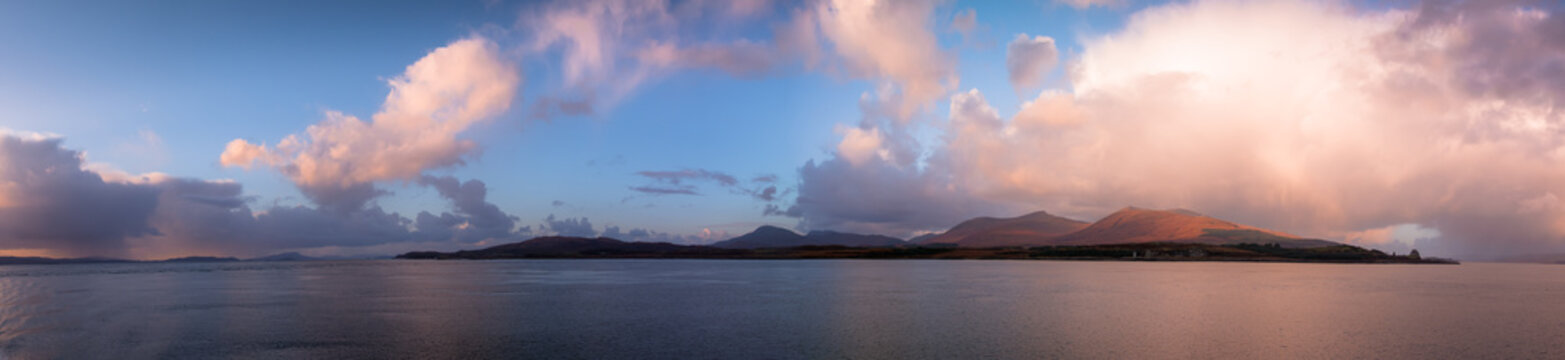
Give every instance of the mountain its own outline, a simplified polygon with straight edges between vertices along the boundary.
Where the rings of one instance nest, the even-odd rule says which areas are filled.
[[[922,244],[927,242],[927,240],[935,238],[944,234],[940,233],[928,233],[926,234],[920,235],[909,238],[906,242],[910,244]]]
[[[412,252],[396,256],[401,259],[494,259],[517,258],[562,258],[585,257],[697,257],[732,252],[727,250],[704,246],[692,246],[680,245],[664,242],[627,242],[609,238],[590,238],[552,236],[535,238],[517,243],[505,244],[477,250],[460,251],[452,253],[426,252]]]
[[[714,243],[710,246],[721,248],[742,249],[785,247],[802,246],[805,237],[790,230],[772,226],[761,226],[752,232],[726,240]]]
[[[897,238],[881,235],[869,235],[828,231],[812,231],[804,237],[808,245],[839,245],[853,247],[892,247],[906,244],[907,243]]]
[[[711,247],[734,249],[785,248],[804,246],[838,245],[852,247],[886,247],[897,246],[905,244],[903,240],[881,235],[867,235],[829,231],[813,231],[804,236],[789,230],[772,226],[761,226],[750,233],[712,244]]]
[[[1160,242],[1174,242],[1212,244],[1275,243],[1288,248],[1307,248],[1340,245],[1333,242],[1316,239],[1307,239],[1276,231],[1252,227],[1221,220],[1183,209],[1163,210],[1154,210],[1126,207],[1080,230],[1054,238],[1051,243],[1055,245],[1091,245]]]
[[[919,244],[954,244],[964,247],[997,247],[1049,245],[1053,238],[1087,228],[1088,223],[1049,214],[1043,211],[1032,213],[1012,218],[979,217],[962,222],[944,233],[932,238],[925,239]]]

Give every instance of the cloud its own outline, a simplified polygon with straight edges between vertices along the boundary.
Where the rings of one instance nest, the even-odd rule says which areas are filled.
[[[631,187],[630,189],[642,193],[654,195],[699,195],[696,185],[690,182],[712,182],[724,187],[732,187],[738,185],[738,180],[734,176],[723,173],[701,169],[687,169],[675,171],[640,171],[635,174],[654,181],[653,185]]]
[[[1102,7],[1116,7],[1123,4],[1123,0],[1056,0],[1057,3],[1065,4],[1078,9],[1087,9],[1095,6]]]
[[[889,154],[900,151],[889,149],[887,144],[911,144],[910,140],[882,142],[878,134],[872,144],[861,146],[839,146],[837,156],[822,162],[808,162],[800,170],[801,184],[794,204],[785,210],[771,205],[763,211],[767,215],[799,217],[803,229],[818,229],[880,234],[902,237],[921,231],[947,228],[976,214],[988,214],[1005,208],[951,189],[961,185],[942,161],[933,161],[925,168],[919,168],[909,161],[898,161],[892,156],[871,156],[862,154]],[[993,110],[971,104],[972,92],[955,96],[950,107],[954,113],[952,123],[966,122],[992,127],[1001,120]],[[891,136],[909,138],[909,134],[901,133]],[[845,143],[852,141],[850,136],[845,136]]]
[[[731,43],[717,44],[700,44],[682,47],[669,43],[654,43],[641,51],[638,55],[644,63],[667,68],[685,67],[690,68],[715,68],[737,76],[759,76],[776,67],[780,59],[774,47],[768,44],[762,44],[742,40]]]
[[[637,175],[662,183],[677,185],[683,184],[685,182],[695,180],[699,181],[706,180],[715,182],[723,186],[732,186],[738,184],[738,180],[734,176],[723,173],[701,169],[686,169],[675,171],[642,171],[637,173]]]
[[[132,239],[136,257],[149,258],[176,256],[224,254],[246,256],[262,255],[280,251],[331,248],[349,252],[361,247],[382,247],[390,244],[417,243],[430,248],[455,248],[500,241],[514,241],[524,237],[529,229],[514,229],[516,218],[502,212],[486,201],[483,183],[475,180],[460,182],[448,177],[432,178],[425,180],[453,204],[454,211],[441,213],[421,212],[411,219],[373,205],[357,211],[344,213],[318,207],[298,206],[275,206],[253,211],[245,199],[240,184],[229,181],[206,181],[177,178],[157,179],[148,184],[160,190],[158,209],[149,223],[159,230],[159,234]]]
[[[555,215],[550,214],[540,226],[542,230],[557,236],[588,237],[594,237],[599,235],[593,226],[586,217],[576,218],[572,218],[556,219]]]
[[[950,29],[964,35],[969,35],[978,28],[976,9],[964,9],[956,13],[952,18],[950,25]]]
[[[253,209],[240,184],[229,180],[205,180],[176,177],[158,173],[132,175],[114,169],[88,169],[82,153],[61,147],[61,138],[0,134],[0,251],[25,251],[53,256],[105,256],[150,259],[198,255],[258,256],[285,250],[373,247],[412,242],[433,248],[457,248],[499,240],[512,240],[526,235],[531,228],[513,229],[517,220],[486,201],[485,184],[475,180],[461,182],[449,177],[422,177],[420,182],[435,188],[452,203],[454,211],[437,215],[421,211],[416,221],[371,205],[348,213],[323,207],[281,206]]]
[[[66,255],[119,255],[124,253],[126,238],[159,233],[147,223],[157,205],[158,190],[142,185],[107,182],[98,173],[82,169],[84,161],[80,152],[63,149],[59,138],[26,138],[12,134],[0,133],[0,250],[37,249],[51,250]]]
[[[584,115],[598,113],[597,107],[615,104],[646,82],[670,72],[683,69],[719,69],[734,75],[757,76],[793,58],[772,44],[744,39],[693,39],[680,35],[694,32],[687,28],[698,24],[729,23],[763,14],[770,4],[754,1],[699,1],[672,3],[663,1],[604,0],[562,1],[529,8],[518,19],[518,28],[530,35],[522,49],[531,56],[556,59],[560,69],[558,80],[534,106],[534,118],[547,118],[554,115]]]
[[[628,187],[632,190],[649,195],[700,195],[696,183],[713,183],[736,194],[748,195],[758,200],[769,202],[776,200],[779,191],[777,187],[771,184],[777,182],[777,176],[773,174],[760,175],[752,179],[750,186],[743,185],[736,177],[726,173],[702,169],[685,169],[674,171],[641,171],[636,174],[655,182],[649,185]]]
[[[1032,89],[1041,86],[1047,74],[1058,62],[1059,54],[1053,39],[1046,36],[1029,37],[1025,34],[1018,34],[1007,47],[1006,67],[1008,72],[1011,85],[1018,93],[1025,89]]]
[[[531,58],[553,59],[561,69],[531,110],[533,118],[544,119],[557,115],[583,115],[605,113],[598,108],[614,105],[646,83],[676,71],[714,69],[739,77],[756,77],[799,67],[879,82],[876,97],[887,100],[885,115],[906,120],[955,88],[958,81],[953,56],[943,52],[932,29],[935,16],[936,1],[867,2],[854,0],[814,1],[778,6],[763,2],[696,1],[682,2],[609,0],[555,2],[526,8],[517,23],[520,31],[530,34],[522,51]],[[781,7],[788,7],[786,20],[767,28],[755,26],[757,17]],[[976,26],[976,12],[959,13],[951,25],[961,28]],[[762,34],[752,38],[735,34]]]
[[[373,188],[373,182],[392,180],[417,180],[425,170],[461,165],[479,149],[475,142],[459,137],[467,130],[477,124],[506,112],[515,96],[521,77],[512,65],[500,57],[497,46],[486,39],[474,37],[457,41],[435,50],[408,67],[404,73],[388,81],[391,90],[378,112],[367,122],[353,116],[337,112],[327,112],[325,121],[311,126],[302,134],[290,135],[273,146],[251,143],[243,139],[232,140],[219,158],[224,166],[248,167],[260,164],[276,169],[290,178],[305,194],[318,204],[341,212],[362,208],[367,201],[384,193]]]
[[[880,91],[879,97],[895,100],[889,105],[893,117],[900,119],[907,119],[956,87],[959,78],[954,69],[954,59],[941,49],[935,36],[932,23],[935,5],[933,1],[880,1],[835,0],[820,2],[814,9],[814,18],[808,19],[818,26],[818,34],[831,45],[831,49],[842,61],[850,74],[861,78],[880,79],[887,81]]]
[[[776,186],[768,186],[754,192],[752,196],[759,200],[765,201],[769,202],[775,200],[778,191]]]
[[[420,184],[435,188],[440,195],[452,203],[454,212],[438,216],[422,211],[417,217],[417,228],[422,232],[427,232],[433,229],[441,229],[452,235],[439,238],[460,242],[474,242],[495,239],[509,239],[514,237],[514,231],[518,218],[502,211],[494,204],[487,201],[487,188],[484,182],[471,179],[463,182],[451,176],[439,177],[425,175],[419,180]]]
[[[952,96],[950,120],[916,166],[896,166],[875,157],[845,154],[803,167],[796,212],[810,228],[881,229],[885,233],[942,227],[950,208],[966,216],[1003,215],[1038,208],[1090,220],[1125,205],[1193,208],[1215,216],[1304,235],[1345,239],[1376,229],[1413,227],[1420,230],[1415,238],[1423,253],[1484,259],[1525,252],[1565,250],[1565,211],[1549,198],[1565,192],[1565,131],[1558,69],[1565,60],[1558,29],[1564,28],[1559,6],[1536,2],[1434,2],[1412,10],[1358,10],[1334,3],[1201,1],[1152,7],[1132,16],[1123,30],[1085,40],[1080,58],[1068,67],[1072,91],[1044,93],[1010,119],[1004,118],[976,90]],[[895,149],[895,141],[886,141],[879,149]]]
[[[631,190],[651,195],[701,195],[695,191],[695,185],[675,185],[674,187],[640,186],[630,187]]]
[[[677,244],[694,245],[708,244],[719,241],[726,240],[734,236],[726,231],[714,231],[710,229],[704,229],[696,234],[684,235],[667,233],[638,228],[634,228],[623,232],[619,226],[606,226],[601,236],[625,241],[638,242],[664,242]]]

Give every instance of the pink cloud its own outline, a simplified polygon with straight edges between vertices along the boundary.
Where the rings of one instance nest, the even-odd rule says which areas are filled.
[[[328,112],[325,120],[308,128],[303,134],[290,135],[272,147],[239,139],[231,141],[219,159],[224,166],[248,167],[258,163],[281,171],[319,202],[344,193],[355,194],[342,198],[347,208],[356,208],[377,193],[364,190],[366,184],[390,180],[415,180],[426,170],[460,165],[479,148],[475,142],[460,136],[470,128],[507,111],[515,97],[521,78],[513,65],[501,58],[496,45],[482,38],[468,38],[438,48],[408,67],[403,74],[388,81],[391,90],[378,112],[367,121],[340,112]]]

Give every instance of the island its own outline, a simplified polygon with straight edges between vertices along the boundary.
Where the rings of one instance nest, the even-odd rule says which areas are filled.
[[[400,255],[396,259],[467,260],[513,259],[843,259],[971,259],[1169,261],[1221,261],[1422,264],[1458,264],[1455,260],[1410,256],[1399,256],[1348,245],[1304,248],[1290,248],[1275,244],[1242,243],[1236,244],[1167,243],[1162,242],[1091,245],[973,248],[939,245],[932,246],[910,245],[887,247],[854,247],[838,245],[809,245],[792,247],[743,249],[664,243],[629,242],[607,238],[541,237],[521,242],[474,250],[450,252],[411,252]]]
[[[801,234],[776,226],[761,226],[748,234],[706,245],[683,245],[664,242],[629,242],[611,238],[548,236],[476,250],[449,252],[411,252],[399,255],[397,259],[473,259],[590,258],[778,259],[968,259],[1294,262],[1428,264],[1458,264],[1455,260],[1420,256],[1416,250],[1404,256],[1321,239],[1306,238],[1278,231],[1233,223],[1184,209],[1154,210],[1127,206],[1091,224],[1039,211],[1011,218],[978,217],[958,224],[943,233],[920,235],[906,241],[887,236],[818,231]]]

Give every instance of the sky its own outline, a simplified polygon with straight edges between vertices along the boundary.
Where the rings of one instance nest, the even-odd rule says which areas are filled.
[[[966,1],[501,1],[441,2],[17,1],[0,3],[0,255],[103,256],[149,259],[197,255],[257,256],[292,251],[315,255],[387,255],[406,251],[470,249],[545,235],[597,236],[691,244],[714,243],[765,225],[909,237],[939,231],[976,216],[1014,216],[1040,210],[1090,222],[1126,206],[1191,209],[1235,222],[1392,251],[1484,260],[1565,250],[1565,55],[1565,5],[1551,1]]]

